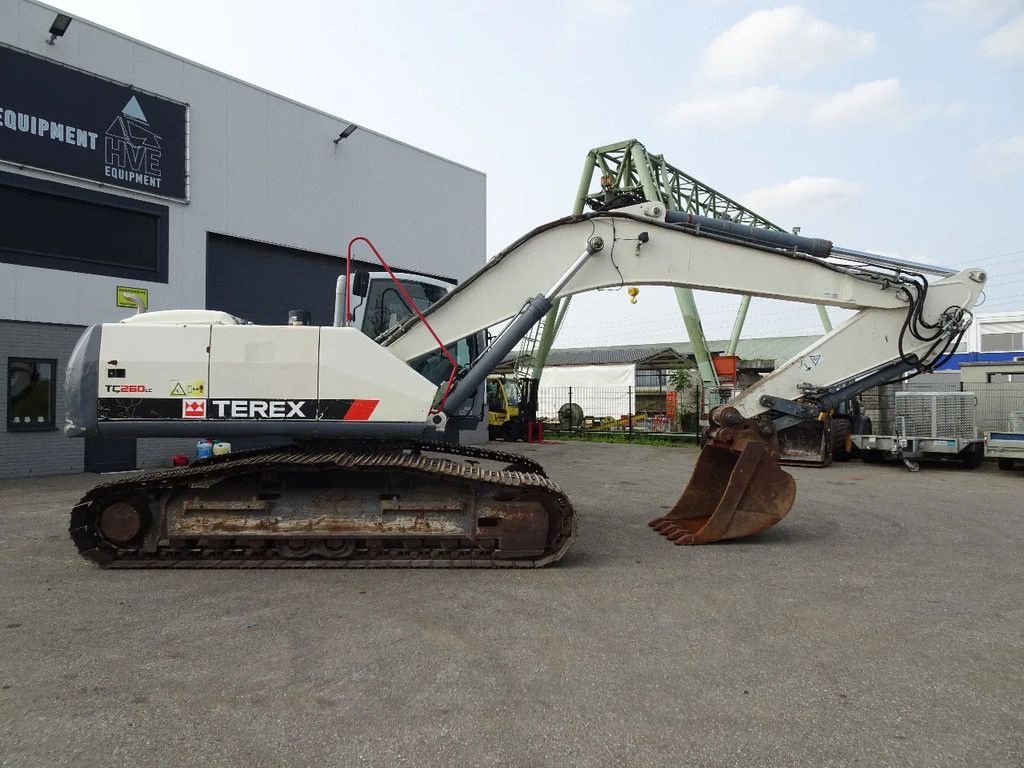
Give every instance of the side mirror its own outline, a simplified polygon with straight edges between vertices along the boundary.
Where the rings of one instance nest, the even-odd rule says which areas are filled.
[[[369,286],[369,273],[365,270],[358,270],[354,272],[352,294],[363,298],[367,297]]]

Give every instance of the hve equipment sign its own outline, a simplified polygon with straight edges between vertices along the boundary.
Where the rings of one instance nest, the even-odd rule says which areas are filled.
[[[150,194],[188,201],[188,105],[159,96],[0,44],[0,160],[22,166],[29,166]]]

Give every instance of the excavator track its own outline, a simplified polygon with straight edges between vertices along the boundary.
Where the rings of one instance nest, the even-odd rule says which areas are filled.
[[[576,516],[567,498],[536,461],[514,453],[439,442],[363,442],[297,444],[214,457],[188,466],[122,477],[91,489],[72,510],[69,534],[83,557],[105,568],[482,568],[541,567],[558,561],[570,547],[576,535]],[[505,465],[497,470],[480,466],[483,461]]]

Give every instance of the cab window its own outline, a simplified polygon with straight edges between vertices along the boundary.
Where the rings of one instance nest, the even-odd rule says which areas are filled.
[[[501,395],[501,382],[489,378],[486,382],[486,396],[488,409],[493,412],[504,411],[505,407]]]
[[[411,367],[434,384],[439,385],[447,381],[451,373],[451,364],[439,348],[412,362]],[[453,356],[460,367],[468,366],[477,354],[477,341],[475,337],[467,337],[447,346],[448,352]]]
[[[371,280],[362,325],[362,331],[373,339],[401,323],[414,313],[406,303],[394,282],[389,278],[378,278]],[[401,284],[409,294],[418,309],[425,310],[446,294],[446,289],[441,286],[406,280]]]
[[[519,387],[517,383],[513,381],[505,381],[504,386],[506,395],[509,405],[514,406],[520,405],[521,396]]]

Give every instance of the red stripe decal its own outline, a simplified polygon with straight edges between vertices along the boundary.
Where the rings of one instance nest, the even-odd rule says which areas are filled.
[[[368,420],[379,402],[379,400],[357,399],[352,404],[344,416],[343,421],[356,420],[363,421]]]

